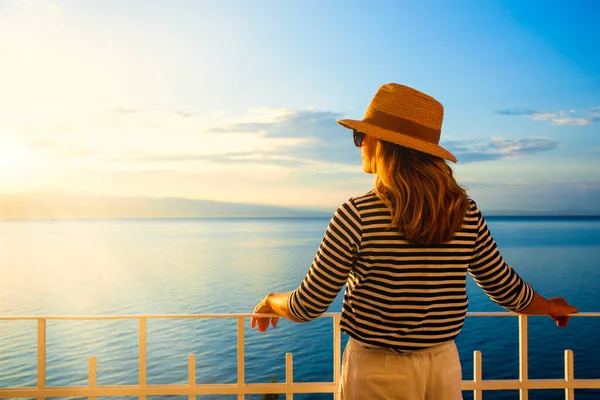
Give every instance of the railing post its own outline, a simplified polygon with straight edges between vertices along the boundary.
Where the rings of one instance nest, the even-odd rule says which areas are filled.
[[[565,362],[564,368],[565,376],[565,400],[574,400],[575,396],[574,395],[574,389],[572,385],[574,378],[574,363],[573,354],[572,350],[565,350],[564,354]]]
[[[244,400],[243,387],[245,384],[245,371],[244,356],[245,358],[244,349],[245,344],[244,337],[245,332],[244,325],[244,317],[237,317],[237,356],[238,360],[237,365],[237,378],[239,391],[238,394],[238,400]]]
[[[88,386],[91,390],[92,389],[96,388],[97,384],[97,371],[96,358],[95,356],[91,356],[89,357],[88,366]],[[88,396],[88,400],[96,400],[96,396]]]
[[[339,400],[339,390],[341,375],[341,343],[340,320],[340,315],[334,315],[333,320],[333,346],[334,380],[336,390],[334,394],[334,400]]]
[[[147,380],[146,368],[147,364],[147,355],[146,351],[147,337],[147,319],[141,316],[139,319],[139,385],[141,389],[146,388]],[[141,400],[146,400],[146,395],[142,395],[138,397]]]
[[[474,382],[476,387],[474,391],[474,400],[482,400],[482,389],[478,388],[482,381],[482,355],[481,351],[477,350],[474,353],[473,372]]]
[[[44,390],[46,386],[46,329],[47,325],[46,323],[46,319],[41,318],[37,320],[37,390]],[[38,400],[44,400],[46,397],[37,397]]]
[[[527,316],[523,315],[519,315],[519,380],[521,384],[520,393],[520,400],[528,400],[528,345]]]
[[[293,383],[293,362],[292,353],[286,353],[286,400],[293,400],[293,394],[291,390]]]
[[[188,383],[190,387],[195,387],[196,385],[196,363],[195,354],[189,354],[188,357]],[[187,400],[195,400],[196,396],[194,395],[189,395]]]

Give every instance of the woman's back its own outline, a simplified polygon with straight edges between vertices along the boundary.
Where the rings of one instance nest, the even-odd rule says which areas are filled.
[[[462,328],[467,308],[466,273],[471,272],[476,281],[496,301],[505,307],[516,311],[528,303],[533,292],[502,259],[475,203],[471,201],[460,229],[455,232],[452,240],[444,244],[427,245],[410,243],[399,229],[390,229],[391,211],[373,190],[363,195],[351,199],[337,209],[305,281],[290,297],[290,308],[300,319],[309,320],[322,314],[347,280],[347,285],[343,303],[341,330],[366,344],[390,348],[399,353],[426,348],[454,339]]]

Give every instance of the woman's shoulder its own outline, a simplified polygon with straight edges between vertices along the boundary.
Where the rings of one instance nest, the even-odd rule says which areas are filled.
[[[385,206],[385,204],[381,201],[373,189],[367,192],[357,196],[350,197],[343,203],[338,206],[337,213],[342,212],[358,215],[360,215],[362,210],[366,210],[375,208],[379,206]]]
[[[346,203],[350,203],[358,209],[362,207],[369,206],[380,203],[384,204],[374,190],[369,191],[360,195],[349,198]]]
[[[469,202],[469,210],[472,211],[478,209],[477,203],[476,203],[474,199],[469,196],[467,198]]]
[[[482,217],[482,213],[474,199],[470,197],[468,197],[469,202],[469,206],[467,210],[467,217],[476,218],[478,219]]]

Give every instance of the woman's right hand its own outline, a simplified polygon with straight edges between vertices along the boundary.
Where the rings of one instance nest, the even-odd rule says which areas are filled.
[[[548,300],[550,304],[550,309],[549,316],[555,321],[558,327],[566,327],[568,323],[570,318],[570,314],[578,313],[578,309],[568,304],[568,303],[564,298],[560,297],[555,297]]]

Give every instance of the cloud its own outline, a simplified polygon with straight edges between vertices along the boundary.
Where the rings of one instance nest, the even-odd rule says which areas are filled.
[[[37,140],[30,143],[30,147],[45,153],[53,153],[62,156],[106,156],[106,153],[100,150],[85,148],[76,143],[63,140],[59,140],[51,138],[43,138],[38,140]]]
[[[337,124],[336,120],[342,117],[342,114],[328,111],[311,110],[293,111],[288,111],[281,115],[277,116],[270,122],[261,122],[239,123],[229,126],[213,127],[207,131],[211,133],[220,133],[259,134],[268,139],[301,139],[301,141],[282,150],[281,156],[287,156],[302,160],[312,160],[318,162],[349,164],[355,164],[360,161],[360,154],[352,143],[350,131]]]
[[[523,139],[515,139],[493,138],[486,142],[480,142],[471,140],[467,141],[445,141],[440,144],[450,151],[456,156],[460,163],[466,163],[495,160],[513,156],[531,155],[555,149],[559,145],[557,141],[543,138]]]
[[[297,167],[312,164],[311,160],[283,155],[274,152],[262,151],[255,151],[253,152],[234,152],[218,154],[172,154],[168,155],[150,154],[132,154],[129,156],[119,158],[120,161],[133,161],[138,162],[161,163],[194,162],[197,161],[209,162],[215,164],[266,164],[293,167]]]
[[[565,117],[563,118],[556,118],[552,119],[552,124],[557,125],[571,125],[580,126],[587,125],[598,120],[597,118],[575,118]]]
[[[62,15],[63,13],[63,11],[61,7],[54,3],[47,7],[47,10],[51,13],[55,15]]]
[[[497,110],[496,113],[502,115],[510,116],[521,115],[530,115],[537,114],[538,112],[534,110],[526,109],[505,109],[503,110]]]
[[[264,133],[269,137],[273,137],[288,138],[292,137],[315,138],[321,137],[321,133],[324,129],[328,130],[341,128],[335,121],[343,116],[342,114],[326,111],[311,110],[295,111],[288,110],[284,115],[280,115],[274,118],[273,122],[262,122],[240,123],[225,127],[216,127],[209,130],[209,132],[250,133]]]
[[[138,109],[128,108],[114,108],[116,109],[112,109],[111,112],[119,114],[127,115],[132,114],[139,112],[139,110]]]
[[[537,112],[530,115],[533,120],[547,120],[552,119],[557,117],[557,114],[553,113],[549,113]]]
[[[30,145],[32,147],[41,150],[51,150],[59,148],[63,148],[71,146],[71,143],[62,140],[58,140],[49,138],[44,138],[31,142]]]
[[[569,115],[578,112],[572,109],[568,111],[550,112],[545,112],[528,109],[511,109],[497,110],[496,113],[500,115],[509,116],[527,116],[534,120],[549,121],[554,125],[566,125],[581,126],[600,121],[600,106],[598,107],[594,107],[588,110],[586,116],[578,117],[570,117]]]
[[[187,118],[192,116],[196,114],[196,112],[188,112],[181,110],[177,110],[179,111],[175,111],[175,114],[180,116],[184,118]]]
[[[600,106],[596,106],[598,107],[593,107],[588,110],[588,112],[590,116],[588,119],[593,122],[600,122]]]
[[[490,141],[490,146],[498,150],[504,155],[534,154],[544,151],[548,151],[557,148],[558,142],[553,140],[543,138],[523,139],[512,140],[500,138],[492,138]]]

